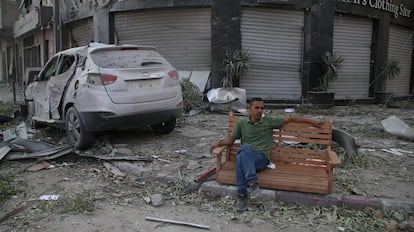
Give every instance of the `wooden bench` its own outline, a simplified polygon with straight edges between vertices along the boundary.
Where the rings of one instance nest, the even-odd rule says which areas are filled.
[[[336,153],[332,151],[332,129],[333,123],[330,119],[329,122],[322,124],[321,127],[315,127],[309,124],[292,122],[285,124],[281,129],[275,129],[273,135],[275,143],[270,154],[270,161],[276,165],[275,169],[266,168],[268,169],[257,173],[259,186],[263,188],[294,191],[327,194],[332,192],[334,168],[341,163]],[[240,145],[238,142],[230,146],[221,146],[213,150],[213,154],[217,155],[216,176],[217,183],[236,185],[236,155]],[[238,121],[238,117],[234,116],[233,112],[230,112],[229,120],[228,135],[231,135],[233,128]]]

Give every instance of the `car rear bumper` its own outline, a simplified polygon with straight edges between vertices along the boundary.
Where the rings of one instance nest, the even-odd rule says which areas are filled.
[[[165,110],[156,112],[142,113],[130,115],[120,116],[105,116],[99,113],[95,112],[79,112],[80,116],[85,127],[87,131],[94,132],[111,130],[120,129],[129,129],[147,126],[160,123],[164,121],[167,121],[173,118],[177,118],[181,117],[182,113],[182,108],[175,108],[177,109]]]

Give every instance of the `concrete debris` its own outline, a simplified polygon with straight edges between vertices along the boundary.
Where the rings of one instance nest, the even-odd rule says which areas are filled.
[[[186,168],[190,170],[194,170],[199,168],[202,166],[196,161],[189,160],[187,165]]]
[[[28,139],[27,129],[26,128],[26,124],[23,122],[20,123],[20,124],[16,126],[16,133],[18,137],[24,139]]]
[[[410,139],[414,139],[414,129],[408,125],[403,121],[396,116],[394,115],[393,115],[381,121],[381,122],[385,130],[389,133],[403,138]]]
[[[40,170],[49,168],[51,165],[48,163],[44,161],[45,162],[38,163],[27,168],[26,167],[26,171],[33,172],[38,171]]]
[[[131,163],[127,162],[115,162],[114,165],[121,171],[137,177],[141,177],[143,173],[143,172],[148,171],[143,167],[141,167],[136,164]]]
[[[402,155],[405,153],[410,154],[414,154],[412,153],[414,152],[405,150],[394,148],[390,148],[392,149],[381,149],[382,151],[393,154],[401,156]]]
[[[118,169],[118,168],[107,162],[105,162],[103,163],[105,168],[106,168],[109,173],[109,175],[117,179],[122,179],[126,177],[126,174],[125,174]]]
[[[8,129],[2,132],[3,140],[4,142],[12,140],[19,137],[20,138],[25,139],[29,138],[28,137],[26,126],[24,122],[21,122],[20,124],[13,128]]]
[[[158,156],[154,155],[151,157],[159,161],[167,163],[171,163],[171,161],[164,159],[163,159]]]
[[[175,153],[180,154],[186,154],[187,152],[187,150],[183,149],[181,150],[175,150]]]
[[[401,222],[405,220],[405,216],[401,213],[397,211],[396,211],[392,213],[391,218],[394,220],[398,222]]]
[[[58,200],[60,197],[60,195],[53,194],[51,195],[43,195],[39,197],[39,200],[54,201]]]
[[[151,202],[151,198],[146,196],[143,197],[144,202],[146,202],[146,204],[150,204]]]
[[[126,147],[119,147],[116,145],[113,146],[117,149],[117,153],[118,155],[131,156],[135,156],[134,152],[130,149]]]
[[[151,194],[150,200],[151,198],[151,202],[154,207],[158,207],[162,205],[163,205],[163,198],[161,194],[153,194],[152,196]]]

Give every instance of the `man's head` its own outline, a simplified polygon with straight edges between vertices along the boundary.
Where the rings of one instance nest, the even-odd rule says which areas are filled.
[[[259,98],[251,98],[249,102],[249,108],[248,108],[250,116],[250,120],[254,123],[260,121],[262,114],[264,110],[264,103],[263,99]]]

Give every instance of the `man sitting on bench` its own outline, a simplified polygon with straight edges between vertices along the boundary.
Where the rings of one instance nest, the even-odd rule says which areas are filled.
[[[263,116],[264,106],[264,101],[260,98],[254,98],[249,101],[248,109],[249,117],[240,119],[237,123],[232,132],[232,136],[227,137],[211,145],[211,151],[219,146],[227,146],[233,144],[236,139],[241,139],[241,146],[237,154],[236,165],[236,177],[237,197],[236,210],[240,212],[248,210],[249,198],[253,198],[257,196],[259,190],[256,172],[265,170],[269,162],[269,154],[271,150],[273,141],[273,129],[282,127],[285,123],[292,122],[305,122],[313,124],[315,126],[319,126],[324,122],[300,117],[267,116]]]

